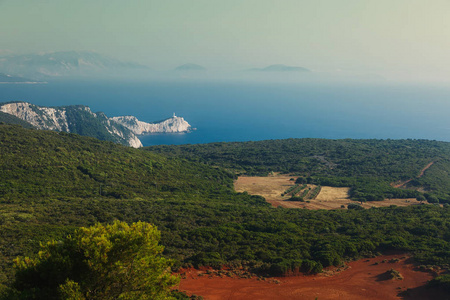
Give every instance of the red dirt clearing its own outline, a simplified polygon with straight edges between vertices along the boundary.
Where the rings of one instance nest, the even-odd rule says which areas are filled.
[[[373,258],[360,260],[348,263],[348,268],[334,275],[326,272],[319,275],[270,278],[264,281],[257,278],[246,279],[225,277],[209,276],[202,271],[193,269],[184,270],[185,278],[181,280],[179,290],[184,291],[190,295],[194,294],[203,296],[207,300],[214,300],[225,299],[229,300],[268,299],[344,299],[348,300],[361,299],[434,299],[443,299],[441,295],[432,294],[422,286],[434,277],[432,273],[415,270],[411,259],[404,255],[386,255]],[[381,275],[392,268],[398,271],[405,278],[402,280],[386,279]],[[399,262],[388,262],[393,259],[399,259]]]

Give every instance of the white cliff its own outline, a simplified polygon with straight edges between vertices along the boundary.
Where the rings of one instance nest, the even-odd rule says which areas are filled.
[[[25,102],[14,102],[0,105],[0,111],[13,115],[31,124],[38,129],[60,131],[71,133],[76,133],[82,135],[92,136],[104,140],[108,140],[138,148],[143,146],[137,136],[122,125],[110,119],[104,113],[93,113],[89,107],[80,105],[76,106],[58,107],[54,108],[38,106]],[[97,136],[91,134],[89,126],[96,126],[97,131],[104,132]],[[79,124],[84,121],[87,124]],[[94,119],[100,122],[93,122]]]
[[[13,115],[31,124],[38,129],[61,131],[83,135],[92,136],[104,140],[112,141],[138,148],[143,146],[137,135],[149,133],[168,133],[187,132],[191,129],[191,125],[181,117],[174,116],[160,122],[148,123],[140,121],[135,116],[124,116],[108,118],[104,113],[93,113],[89,107],[80,105],[76,106],[54,107],[56,108],[38,106],[25,102],[13,102],[11,103],[0,104],[0,111],[6,113]]]
[[[150,133],[170,133],[187,132],[191,130],[191,125],[181,117],[177,117],[174,113],[173,117],[167,119],[160,122],[154,123],[148,123],[140,121],[134,116],[126,116],[112,117],[111,119],[121,124],[131,130],[134,134],[139,135]]]
[[[46,107],[38,107],[29,103],[23,102],[16,102],[14,103],[8,103],[0,106],[0,111],[13,115],[31,124],[37,128],[42,129],[60,131],[70,132],[68,124],[67,119],[66,113],[64,109],[58,109]]]

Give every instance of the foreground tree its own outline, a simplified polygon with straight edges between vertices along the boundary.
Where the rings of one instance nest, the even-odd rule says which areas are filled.
[[[18,269],[14,286],[16,290],[14,298],[19,299],[164,299],[170,299],[169,293],[172,287],[178,283],[178,278],[172,275],[169,269],[171,262],[161,255],[163,247],[159,245],[160,233],[155,227],[147,223],[139,222],[130,225],[117,221],[111,225],[98,224],[88,228],[80,228],[71,236],[66,237],[63,241],[53,241],[46,244],[34,260],[26,257],[14,260]]]

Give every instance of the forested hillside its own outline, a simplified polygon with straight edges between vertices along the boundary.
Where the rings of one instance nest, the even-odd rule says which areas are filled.
[[[303,177],[310,183],[340,187],[352,187],[351,195],[354,200],[372,201],[388,198],[411,198],[420,195],[419,191],[423,192],[430,202],[437,202],[446,203],[450,202],[450,143],[424,140],[360,140],[288,139],[253,142],[218,143],[199,145],[161,146],[148,147],[144,149],[170,156],[176,156],[210,165],[223,167],[240,174],[265,176],[271,172],[289,173]],[[394,188],[395,183],[407,182],[402,189]],[[421,172],[428,164],[432,164],[422,175]]]
[[[44,197],[50,199],[65,197],[87,198],[98,197],[112,199],[133,199],[147,197],[158,199],[196,192],[206,193],[226,188],[230,189],[232,185],[232,175],[228,172],[202,165],[165,157],[148,152],[136,151],[127,147],[63,132],[58,133],[49,131],[27,130],[17,127],[3,125],[1,129],[1,146],[0,151],[1,159],[0,188],[2,200],[12,203],[26,199]]]
[[[0,111],[0,121],[1,123],[10,124],[21,125],[22,127],[29,128],[34,128],[31,124],[21,119],[14,116]]]
[[[219,266],[225,264],[244,267],[263,274],[281,274],[288,271],[319,272],[323,267],[339,264],[343,261],[390,250],[411,251],[420,263],[447,266],[450,262],[450,210],[448,206],[420,205],[404,208],[391,207],[381,209],[324,211],[272,208],[260,197],[234,192],[232,185],[234,175],[224,169],[175,157],[168,157],[150,152],[72,134],[24,129],[20,126],[0,125],[0,281],[7,285],[13,273],[11,261],[17,255],[30,255],[38,249],[39,242],[54,238],[58,239],[72,232],[76,227],[93,225],[97,222],[111,223],[115,220],[130,222],[143,221],[155,224],[162,233],[161,243],[165,246],[164,254],[176,260],[176,265],[204,265]],[[436,149],[423,144],[422,152],[438,153]],[[410,167],[405,177],[414,176],[420,168]],[[428,157],[424,156],[419,164],[428,163]]]

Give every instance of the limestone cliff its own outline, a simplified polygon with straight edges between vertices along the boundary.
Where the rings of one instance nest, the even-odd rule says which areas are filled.
[[[93,113],[89,107],[81,105],[57,107],[48,107],[38,106],[25,102],[13,102],[0,105],[0,111],[17,117],[29,123],[39,129],[48,130],[61,131],[94,137],[99,139],[123,144],[138,148],[143,146],[135,134],[122,125],[110,119],[103,113]]]
[[[134,116],[128,116],[112,117],[111,119],[121,124],[131,130],[134,134],[139,135],[150,133],[167,133],[186,132],[191,129],[191,125],[181,117],[177,117],[174,113],[173,117],[164,120],[159,122],[153,123],[148,123],[140,121]]]
[[[191,129],[191,125],[181,117],[174,116],[160,122],[148,123],[140,121],[135,116],[127,116],[108,118],[103,112],[93,113],[88,106],[81,105],[56,107],[46,107],[34,105],[26,102],[12,102],[0,104],[0,111],[17,117],[25,121],[39,129],[61,131],[94,137],[103,140],[119,143],[137,148],[142,147],[142,144],[137,135],[149,133],[162,133],[185,132]]]
[[[40,107],[24,102],[15,102],[11,103],[4,104],[0,107],[0,111],[10,114],[19,118],[29,123],[39,129],[43,129],[50,130],[70,132],[65,109],[58,109],[47,107]]]

